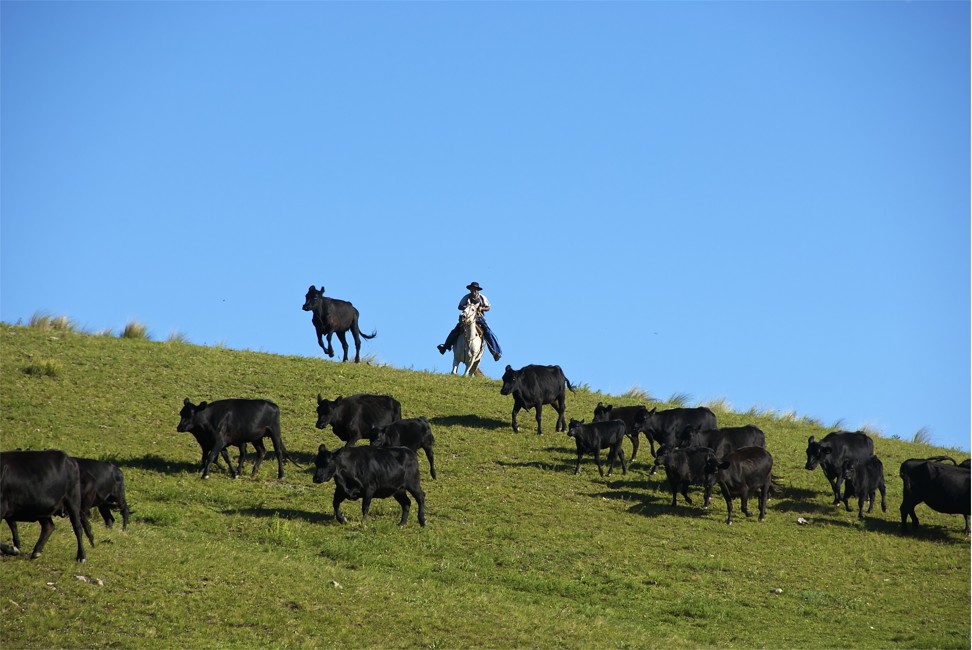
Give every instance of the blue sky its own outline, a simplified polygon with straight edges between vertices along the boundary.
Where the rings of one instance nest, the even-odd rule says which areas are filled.
[[[311,283],[358,306],[364,331],[379,331],[361,352],[398,367],[447,372],[451,364],[434,349],[455,322],[465,285],[476,279],[494,305],[489,320],[505,349],[504,360],[482,364],[489,377],[529,363],[560,364],[570,381],[615,394],[637,387],[659,398],[687,392],[695,403],[725,398],[737,410],[770,409],[910,438],[924,426],[937,444],[970,448],[970,6],[968,2],[761,3],[114,3],[2,2],[0,11],[0,319],[14,323],[41,311],[67,315],[93,331],[143,321],[160,341],[176,329],[195,343],[295,355],[321,356],[302,297]]]

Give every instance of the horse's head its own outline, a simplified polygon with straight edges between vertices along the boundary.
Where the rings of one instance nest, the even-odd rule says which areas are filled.
[[[462,312],[460,318],[461,322],[465,324],[474,323],[479,315],[480,311],[480,305],[476,303],[470,302]]]

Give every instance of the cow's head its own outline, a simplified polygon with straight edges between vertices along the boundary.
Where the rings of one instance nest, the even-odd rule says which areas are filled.
[[[597,406],[595,407],[593,421],[595,422],[608,421],[612,419],[611,416],[613,409],[613,405],[604,405],[603,403],[599,402]]]
[[[343,397],[339,397],[334,401],[323,399],[319,393],[317,400],[318,404],[317,409],[318,419],[316,424],[316,428],[323,429],[330,423],[334,416],[337,408]]]
[[[842,475],[845,480],[849,481],[853,481],[856,470],[857,464],[857,459],[852,458],[845,461],[842,470]]]
[[[514,371],[508,364],[502,377],[503,384],[500,391],[501,395],[509,395],[513,390],[520,375],[520,371]]]
[[[718,479],[718,474],[720,470],[727,470],[730,466],[730,462],[724,459],[718,460],[713,452],[709,452],[706,457],[703,467],[703,485],[708,486],[714,485]]]
[[[831,448],[816,442],[814,436],[810,436],[808,440],[808,446],[806,451],[807,455],[807,462],[804,469],[811,470],[815,469],[820,462],[823,461],[826,456],[832,452]]]
[[[663,467],[669,460],[674,449],[673,447],[662,444],[657,449],[652,471],[652,473],[656,472],[659,467]]]
[[[305,311],[311,311],[318,305],[323,298],[324,290],[324,286],[322,285],[321,289],[317,290],[314,285],[311,284],[305,296],[305,302],[302,308]]]
[[[315,459],[315,470],[313,478],[313,482],[317,484],[326,482],[334,476],[337,466],[335,459],[335,453],[329,452],[323,443],[319,447],[318,453]]]
[[[697,426],[686,427],[676,436],[675,445],[679,447],[683,447],[696,446],[700,444],[700,440],[698,435],[701,427]]]
[[[632,423],[635,430],[638,431],[651,432],[656,426],[656,408],[651,409],[650,412],[646,407],[637,413]]]
[[[380,427],[372,425],[369,434],[370,445],[376,447],[388,447],[388,439],[386,432],[387,427]]]
[[[177,432],[189,432],[196,423],[196,414],[203,410],[207,406],[207,402],[203,401],[198,406],[192,404],[187,396],[184,400],[184,405],[180,412],[180,421],[177,427]]]
[[[567,430],[567,436],[571,437],[575,437],[578,432],[578,429],[584,424],[583,420],[576,420],[571,417]]]

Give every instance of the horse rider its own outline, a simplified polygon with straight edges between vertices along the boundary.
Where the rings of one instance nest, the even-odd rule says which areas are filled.
[[[480,310],[477,322],[481,327],[488,347],[496,362],[501,358],[502,352],[498,341],[486,322],[483,313],[490,311],[490,304],[486,296],[481,294],[482,287],[475,281],[465,287],[471,292],[462,297],[457,308],[462,311],[471,303],[479,304]],[[436,346],[440,353],[444,355],[446,351],[451,350],[462,330],[461,323],[456,325],[447,337],[445,343]]]

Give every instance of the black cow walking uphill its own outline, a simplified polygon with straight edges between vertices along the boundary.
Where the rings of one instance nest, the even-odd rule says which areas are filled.
[[[77,541],[76,561],[85,562],[86,556],[82,541],[82,529],[88,527],[85,512],[81,507],[80,471],[77,463],[61,451],[55,450],[40,451],[7,451],[0,453],[0,518],[7,522],[13,537],[13,547],[0,543],[0,551],[7,555],[19,555],[21,544],[16,522],[40,522],[41,532],[30,558],[35,559],[40,556],[47,541],[54,529],[53,517],[67,514]]]
[[[582,457],[585,453],[593,453],[600,475],[604,476],[600,455],[601,449],[609,449],[609,466],[608,475],[612,474],[616,459],[620,457],[623,474],[626,474],[626,464],[621,446],[625,436],[626,428],[624,422],[620,420],[615,420],[585,424],[581,421],[570,419],[567,435],[574,438],[577,450],[577,462],[575,474],[579,474]]]
[[[841,504],[841,484],[843,480],[843,468],[845,463],[851,460],[865,461],[874,453],[873,442],[864,432],[850,432],[836,431],[830,433],[818,442],[811,435],[808,440],[806,469],[812,471],[819,464],[830,484],[833,492],[833,505]]]
[[[677,507],[677,494],[681,492],[686,502],[691,505],[692,501],[688,494],[688,487],[693,484],[704,484],[704,497],[703,504],[706,508],[710,505],[712,483],[705,484],[705,465],[708,458],[712,456],[712,451],[704,447],[694,447],[678,448],[662,445],[658,450],[651,474],[655,473],[658,467],[664,467],[672,492],[672,500],[671,507]]]
[[[645,422],[642,414],[647,412],[647,408],[643,405],[633,406],[624,406],[616,407],[599,402],[594,411],[593,422],[601,422],[613,420],[621,420],[625,425],[625,433],[632,441],[632,452],[630,460],[634,461],[639,448],[639,438],[642,431],[636,427],[635,421]],[[652,438],[648,436],[652,456],[656,455]]]
[[[236,471],[225,454],[224,458],[234,479],[243,470],[246,443],[252,443],[256,451],[256,458],[252,474],[256,475],[266,452],[263,438],[270,437],[278,463],[278,478],[284,478],[283,458],[300,465],[288,455],[281,439],[279,407],[271,401],[258,399],[227,399],[194,405],[185,397],[177,432],[191,432],[202,448],[203,456],[201,478],[209,478],[211,465],[228,446],[237,446],[240,450],[239,467]]]
[[[345,500],[362,500],[362,522],[366,524],[372,498],[394,497],[402,507],[400,526],[405,526],[411,503],[406,493],[411,494],[418,504],[418,521],[421,526],[425,526],[425,495],[420,485],[417,456],[413,450],[404,447],[382,448],[363,446],[338,448],[333,454],[322,443],[315,461],[314,483],[322,483],[334,478],[335,488],[333,503],[335,517],[342,525],[347,521],[339,506]]]
[[[694,408],[675,408],[659,412],[657,409],[647,410],[638,413],[633,424],[640,431],[644,431],[650,442],[653,440],[661,446],[673,447],[678,445],[686,432],[693,430],[707,430],[716,429],[718,425],[715,414],[705,406]]]
[[[881,507],[883,512],[887,511],[885,478],[883,471],[883,464],[876,455],[872,455],[865,462],[854,459],[846,461],[843,468],[844,478],[844,489],[843,500],[846,511],[850,511],[849,498],[856,495],[858,499],[858,519],[863,519],[863,506],[865,501],[869,503],[867,513],[873,512],[876,491],[880,491],[881,497]]]
[[[713,450],[715,457],[721,458],[741,448],[750,446],[766,448],[764,431],[753,425],[747,425],[740,427],[726,427],[705,431],[692,431],[682,435],[681,446],[694,446],[707,447]]]
[[[312,284],[308,289],[303,307],[303,311],[313,311],[312,319],[320,347],[328,357],[334,357],[334,352],[331,340],[332,334],[336,333],[343,348],[343,362],[348,362],[348,344],[346,338],[346,332],[351,331],[355,344],[355,364],[360,362],[360,338],[371,339],[376,336],[376,330],[369,335],[361,333],[358,322],[359,312],[350,302],[336,299],[325,298],[323,284],[319,291]],[[325,346],[325,336],[327,342]]]
[[[972,497],[969,467],[964,465],[958,466],[949,465],[931,460],[910,459],[903,462],[899,472],[903,482],[903,496],[900,508],[902,532],[907,532],[907,519],[910,514],[913,525],[917,527],[919,522],[915,512],[915,506],[924,503],[934,510],[947,514],[962,514],[965,522],[964,533],[970,535],[970,504]]]
[[[97,507],[107,528],[112,528],[114,521],[111,508],[119,509],[123,522],[123,529],[127,528],[130,512],[125,495],[124,478],[120,468],[109,462],[73,457],[79,467],[81,486],[81,507],[90,517],[90,509]],[[90,530],[85,531],[91,539]]]
[[[727,517],[726,524],[732,524],[732,499],[738,496],[741,500],[741,510],[747,517],[751,514],[748,509],[748,498],[754,492],[758,493],[759,513],[758,521],[764,521],[766,513],[766,505],[770,490],[774,488],[772,472],[773,459],[770,453],[761,447],[746,447],[731,453],[724,458],[720,459],[710,452],[705,464],[705,482],[708,487],[718,482],[727,506]]]
[[[396,399],[387,395],[360,394],[347,397],[339,397],[332,401],[323,398],[318,394],[316,429],[324,429],[330,424],[334,433],[348,446],[352,446],[360,439],[369,438],[373,427],[385,427],[401,419],[401,405]]]
[[[565,415],[565,385],[574,393],[574,389],[559,366],[528,365],[518,370],[513,370],[508,364],[502,378],[503,383],[500,391],[502,395],[512,395],[514,399],[512,414],[512,430],[518,433],[517,414],[522,409],[536,408],[537,433],[542,435],[542,405],[551,404],[559,413],[555,429],[558,432],[567,430]]]

